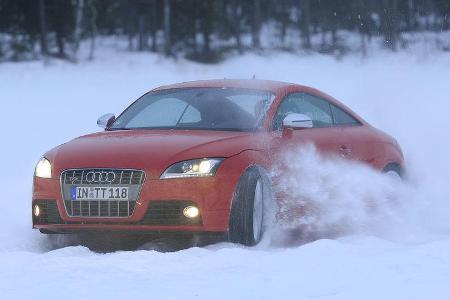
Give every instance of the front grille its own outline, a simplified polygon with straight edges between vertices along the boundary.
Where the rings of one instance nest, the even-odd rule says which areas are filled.
[[[36,200],[35,202],[34,200],[34,205],[38,205],[40,209],[40,215],[37,217],[33,215],[33,223],[37,225],[50,224],[60,224],[64,223],[60,216],[57,205],[56,200]]]
[[[65,185],[112,185],[110,186],[119,185],[141,185],[144,180],[144,172],[140,170],[112,169],[75,169],[73,170],[67,170],[62,173],[62,183]],[[108,177],[108,173],[113,173],[115,176]]]
[[[134,211],[136,201],[108,200],[84,200],[78,201],[66,200],[64,201],[67,214],[72,217],[97,217],[101,218],[120,217],[128,217],[132,215]]]
[[[192,219],[187,218],[183,215],[183,211],[185,207],[192,205],[196,205],[193,201],[179,200],[172,200],[170,201],[151,201],[148,209],[144,217],[141,221],[141,224],[150,225],[197,225],[201,224],[201,218],[200,216],[196,218]]]
[[[61,183],[65,209],[68,216],[72,217],[95,218],[126,218],[131,216],[134,211],[136,202],[139,196],[140,190],[145,178],[145,173],[140,170],[116,169],[75,169],[64,171],[61,175]],[[128,187],[128,200],[113,199],[91,200],[93,199],[79,200],[72,199],[72,187],[91,187],[93,190],[95,186],[110,187]]]

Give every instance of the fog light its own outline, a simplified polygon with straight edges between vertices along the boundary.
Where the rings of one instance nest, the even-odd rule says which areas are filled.
[[[193,206],[188,206],[184,208],[183,213],[185,217],[190,218],[195,218],[199,216],[199,209],[197,207]]]
[[[40,213],[40,209],[39,205],[34,205],[33,212],[33,213],[35,217],[39,217]]]

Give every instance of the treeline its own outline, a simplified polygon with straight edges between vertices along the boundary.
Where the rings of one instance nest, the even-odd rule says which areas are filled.
[[[276,48],[294,51],[300,49],[330,53],[341,52],[348,48],[339,36],[344,30],[359,34],[360,51],[365,51],[366,44],[373,36],[382,37],[386,48],[396,51],[406,46],[403,42],[402,35],[408,32],[431,31],[447,31],[450,26],[450,0],[0,0],[0,59],[7,60],[53,57],[77,61],[81,41],[87,41],[90,59],[94,58],[96,41],[99,36],[115,36],[127,39],[129,51],[148,51],[161,53],[168,56],[181,56],[200,61],[217,61],[227,53],[260,50]],[[270,35],[270,44],[264,41]],[[292,44],[292,39],[299,41]]]

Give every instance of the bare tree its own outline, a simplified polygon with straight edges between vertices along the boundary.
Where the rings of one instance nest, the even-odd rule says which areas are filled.
[[[78,52],[80,44],[82,20],[83,16],[84,0],[78,0],[76,1],[75,14],[75,24],[73,38],[73,61],[76,62],[78,61]]]
[[[147,41],[146,24],[146,20],[145,15],[141,12],[139,12],[138,21],[138,51],[143,51],[147,49]]]
[[[143,51],[148,49],[148,32],[147,28],[148,12],[149,6],[147,1],[138,1],[137,5],[138,15],[137,22],[138,20],[138,51]]]
[[[281,24],[280,33],[281,43],[284,44],[285,42],[286,35],[289,21],[289,11],[290,11],[286,1],[280,1],[280,10],[281,18],[280,22]]]
[[[236,45],[239,53],[243,52],[242,48],[241,35],[241,27],[242,11],[241,0],[232,0],[231,3],[231,27],[232,33],[236,42]]]
[[[203,17],[202,15],[201,22],[201,28],[200,28],[203,39],[203,44],[202,51],[203,55],[207,57],[211,54],[210,40],[212,17],[212,9],[213,9],[211,1],[201,1],[201,10]]]
[[[126,7],[126,15],[125,26],[128,38],[128,50],[133,52],[134,48],[134,38],[136,31],[135,21],[137,12],[136,3],[135,1],[124,1],[124,7]]]
[[[94,0],[89,0],[88,5],[89,3],[90,17],[90,25],[91,41],[89,55],[89,60],[93,60],[94,59],[94,55],[96,42],[97,31],[98,31],[96,23],[97,19],[97,10],[95,6]]]
[[[62,28],[57,28],[56,31],[56,39],[58,50],[58,54],[56,55],[60,58],[66,58],[65,48],[64,37],[64,33],[62,30]]]
[[[157,5],[157,0],[153,0],[151,4],[151,16],[150,20],[151,24],[151,38],[152,40],[151,51],[156,52],[157,50],[157,18],[158,14]]]
[[[410,30],[414,30],[416,24],[415,23],[415,5],[414,0],[408,0],[407,5],[408,3],[408,11],[406,17],[407,15],[407,21],[408,29]]]
[[[171,0],[164,0],[163,4],[164,6],[163,10],[164,12],[164,52],[166,56],[170,56],[171,54]]]
[[[260,40],[261,20],[261,5],[260,0],[253,0],[253,4],[252,25],[252,43],[254,48],[259,48],[261,47]]]
[[[397,46],[399,41],[400,35],[398,25],[399,22],[398,17],[398,0],[383,0],[381,4],[382,4],[381,10],[381,22],[382,30],[384,34],[385,42],[385,46],[393,51],[397,50]]]
[[[365,8],[364,4],[364,0],[356,0],[354,3],[354,9],[356,14],[356,18],[358,23],[357,26],[360,34],[361,50],[362,55],[364,58],[367,54],[367,49],[366,34],[368,31],[368,24],[367,24],[369,17]]]
[[[300,0],[301,20],[300,19],[301,33],[303,47],[307,49],[311,49],[311,45],[310,22],[311,17],[310,16],[311,12],[310,11],[310,0]]]
[[[48,50],[47,35],[47,26],[45,8],[45,0],[39,0],[39,15],[40,35],[41,49],[41,53],[44,57],[48,55],[49,54]]]

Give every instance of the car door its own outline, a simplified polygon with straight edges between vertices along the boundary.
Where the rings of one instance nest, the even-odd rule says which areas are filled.
[[[313,128],[292,130],[291,134],[287,137],[282,138],[280,144],[280,150],[283,151],[295,149],[302,145],[313,144],[321,154],[345,155],[346,146],[342,128],[334,126],[330,103],[322,98],[303,92],[296,92],[287,95],[280,103],[273,120],[272,127],[274,131],[282,131],[282,122],[285,116],[290,113],[297,113],[309,116],[312,120],[313,124]]]

